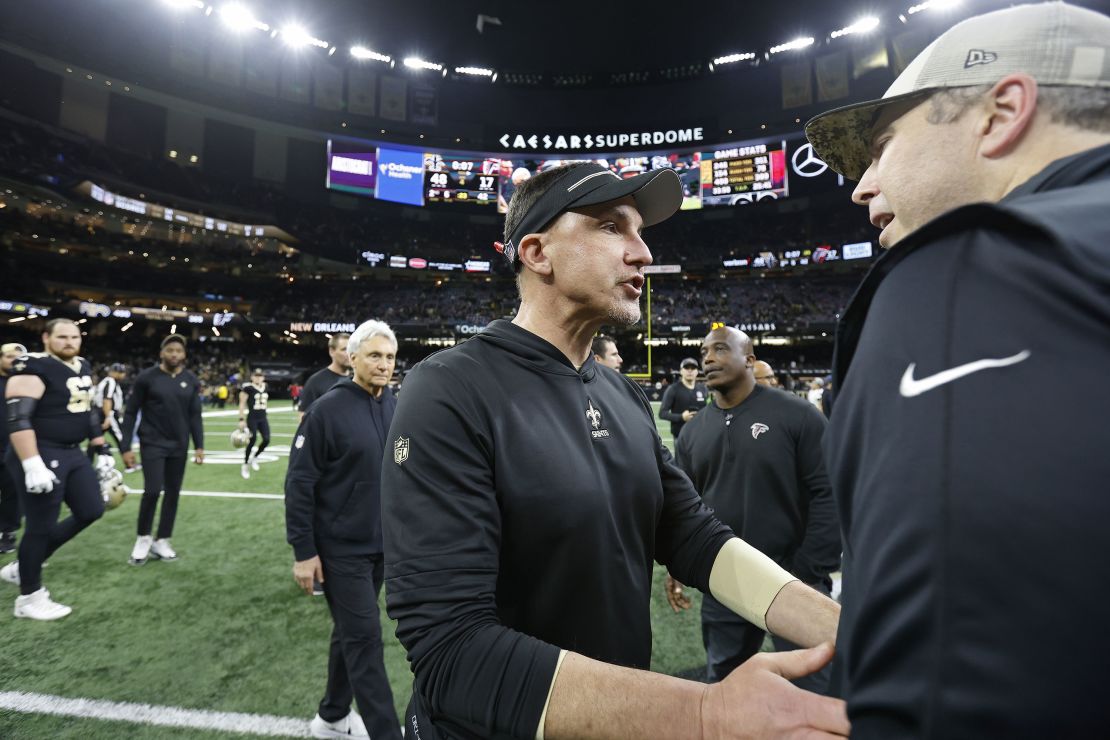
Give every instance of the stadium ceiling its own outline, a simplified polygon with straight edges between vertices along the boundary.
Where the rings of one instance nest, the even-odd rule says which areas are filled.
[[[710,0],[696,4],[584,0],[405,0],[153,0],[155,4],[203,14],[246,33],[262,32],[295,46],[318,46],[321,53],[376,61],[456,78],[481,78],[513,84],[567,86],[636,84],[698,77],[733,66],[763,63],[779,53],[841,43],[844,36],[891,32],[914,17],[948,16],[949,21],[999,5],[1000,0],[800,0],[751,2]]]

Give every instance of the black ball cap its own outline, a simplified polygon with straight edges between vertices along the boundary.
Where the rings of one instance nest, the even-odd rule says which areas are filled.
[[[518,241],[526,235],[540,232],[565,211],[612,201],[632,196],[643,221],[643,226],[648,227],[662,222],[678,211],[682,203],[682,186],[678,176],[672,169],[656,169],[625,180],[608,168],[596,163],[587,163],[572,168],[549,187],[522,219],[506,243],[499,248],[510,262],[515,261]]]

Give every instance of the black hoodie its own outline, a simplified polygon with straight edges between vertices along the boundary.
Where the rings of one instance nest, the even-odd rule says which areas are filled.
[[[578,371],[554,345],[507,321],[496,321],[470,341],[427,358],[409,374],[390,432],[383,468],[383,514],[385,535],[387,604],[415,674],[414,698],[406,724],[424,738],[533,738],[553,678],[559,647],[614,664],[648,669],[651,650],[649,603],[653,560],[664,564],[681,580],[706,591],[713,560],[732,532],[713,517],[660,441],[646,396],[633,382],[589,358]]]
[[[1057,161],[996,204],[974,204],[949,212],[912,234],[877,260],[840,321],[835,359],[837,401],[824,439],[827,464],[846,538],[842,606],[836,660],[855,738],[887,740],[973,738],[1105,738],[1110,724],[1106,679],[1110,650],[1101,638],[1110,622],[1110,602],[1104,587],[1107,568],[1106,526],[1110,518],[1110,455],[1105,454],[1110,412],[1104,390],[1110,363],[1110,145]]]
[[[388,387],[377,399],[351,379],[342,379],[312,404],[299,426],[291,449],[285,483],[287,538],[298,561],[309,559],[317,554],[337,556],[382,553],[381,517],[381,463],[386,434],[397,402]]]

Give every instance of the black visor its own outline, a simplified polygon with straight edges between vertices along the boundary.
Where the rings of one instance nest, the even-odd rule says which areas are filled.
[[[525,215],[503,246],[503,253],[511,264],[516,260],[517,242],[526,235],[540,232],[566,210],[608,202],[630,196],[634,198],[645,227],[657,224],[667,219],[680,208],[682,201],[682,187],[678,175],[671,169],[656,169],[625,180],[608,168],[594,162],[573,167],[549,187]]]

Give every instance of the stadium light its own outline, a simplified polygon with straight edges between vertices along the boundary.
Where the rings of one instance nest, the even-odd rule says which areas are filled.
[[[960,0],[925,0],[924,2],[910,7],[907,12],[909,16],[925,10],[949,10],[960,4]]]
[[[872,31],[880,25],[880,21],[877,17],[871,16],[867,16],[844,28],[832,32],[831,37],[832,39],[851,34],[862,34]]]
[[[712,64],[714,66],[719,66],[737,62],[755,59],[756,55],[753,53],[734,53],[713,59]]]
[[[214,335],[218,337],[221,336],[219,331],[217,327],[213,326],[211,328]]]
[[[219,12],[222,21],[226,27],[233,31],[238,32],[254,29],[265,31],[271,30],[268,25],[257,20],[250,9],[240,3],[231,3],[221,7]]]
[[[390,56],[374,51],[362,46],[355,46],[350,49],[351,56],[359,60],[374,60],[389,63],[393,61]]]
[[[418,57],[407,57],[403,60],[403,64],[407,67],[414,69],[421,69],[435,71],[439,71],[443,70],[443,66],[440,64],[426,61]]]
[[[133,322],[128,321],[125,325],[121,327],[120,331],[125,332],[129,330],[134,325]]]
[[[800,37],[786,43],[776,46],[770,48],[770,54],[774,54],[786,51],[804,48],[811,45],[815,42],[813,37]]]
[[[326,41],[313,37],[304,27],[298,24],[291,24],[282,28],[280,32],[282,41],[287,45],[293,48],[300,48],[309,45],[324,49],[327,49],[329,45]]]
[[[468,66],[463,66],[454,68],[455,74],[487,77],[491,77],[495,74],[493,70],[485,68]]]

